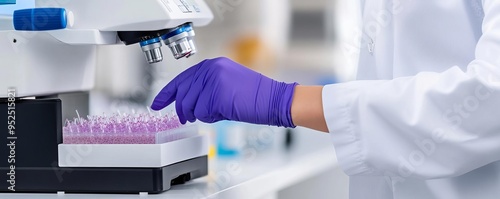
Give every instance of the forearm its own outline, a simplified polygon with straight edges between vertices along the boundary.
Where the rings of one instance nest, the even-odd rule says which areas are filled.
[[[323,86],[305,86],[297,85],[295,91],[292,103],[291,112],[293,123],[297,126],[301,126],[317,130],[324,132],[328,132],[328,130],[325,119],[323,111],[322,96],[322,92]]]

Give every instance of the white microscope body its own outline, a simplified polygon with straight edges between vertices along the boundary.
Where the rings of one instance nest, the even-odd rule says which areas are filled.
[[[199,26],[207,25],[214,17],[204,0],[40,0],[35,1],[36,8],[64,8],[66,25],[64,29],[35,31],[15,30],[12,17],[0,17],[0,90],[5,91],[9,88],[15,88],[18,97],[39,96],[78,91],[87,91],[93,88],[97,55],[96,50],[96,45],[131,44],[140,43],[148,61],[152,63],[161,61],[162,57],[160,45],[162,41],[173,51],[175,58],[188,57],[196,52],[193,40],[194,32],[189,30],[168,38],[163,37],[168,33],[179,29],[184,24]],[[35,16],[31,22],[40,24],[49,23],[50,17]],[[5,98],[8,92],[0,92],[0,98]],[[153,44],[146,42],[153,39]]]

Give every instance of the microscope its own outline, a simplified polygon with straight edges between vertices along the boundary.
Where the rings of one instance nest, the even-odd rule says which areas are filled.
[[[167,46],[175,59],[186,58],[196,54],[194,26],[204,26],[211,22],[213,15],[204,0],[34,0],[34,7],[15,10],[11,16],[0,16],[0,91],[0,130],[3,141],[0,152],[0,192],[49,193],[62,192],[71,193],[160,193],[169,189],[172,185],[181,184],[192,179],[207,175],[207,142],[205,137],[200,136],[159,144],[63,144],[63,121],[70,116],[67,112],[73,112],[78,108],[83,116],[88,110],[88,95],[73,95],[93,89],[98,56],[97,45],[137,45],[144,53],[145,61],[151,64],[161,62],[163,58],[162,46]],[[0,10],[6,4],[15,4],[16,0],[0,0]]]

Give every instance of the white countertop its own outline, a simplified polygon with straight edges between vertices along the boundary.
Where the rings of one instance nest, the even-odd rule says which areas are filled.
[[[275,147],[269,150],[251,154],[258,154],[229,159],[221,158],[210,160],[208,176],[190,181],[185,184],[172,186],[170,190],[160,194],[60,194],[30,194],[18,193],[0,194],[0,199],[25,199],[29,198],[46,199],[82,199],[86,198],[99,199],[130,199],[134,198],[161,199],[169,199],[171,198],[182,199],[215,198],[231,198],[245,199],[256,198],[287,187],[311,178],[337,166],[334,150],[329,135],[298,128],[295,134],[295,143],[291,150],[286,150],[282,147]]]

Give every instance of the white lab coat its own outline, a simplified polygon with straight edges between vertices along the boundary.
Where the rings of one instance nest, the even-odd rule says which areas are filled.
[[[389,199],[437,198],[450,199],[479,199],[500,198],[500,8],[500,0],[364,0],[362,4],[364,34],[362,38],[357,81],[326,86],[323,90],[323,101],[325,116],[340,166],[351,178],[350,198]]]

